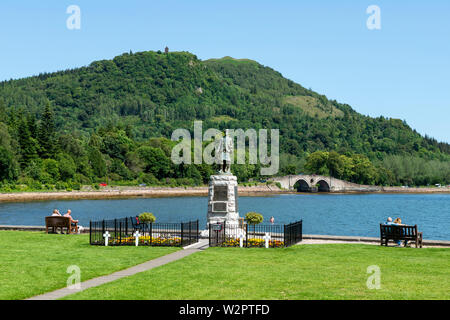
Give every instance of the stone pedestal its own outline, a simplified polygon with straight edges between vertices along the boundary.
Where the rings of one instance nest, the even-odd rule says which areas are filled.
[[[228,225],[238,225],[239,221],[239,217],[237,201],[238,200],[237,189],[237,177],[231,174],[222,174],[218,175],[213,175],[210,177],[209,188],[208,202],[207,225],[225,222]]]

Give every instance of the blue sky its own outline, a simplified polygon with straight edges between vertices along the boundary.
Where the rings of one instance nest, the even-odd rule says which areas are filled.
[[[286,77],[342,103],[347,103],[360,113],[372,116],[384,116],[405,119],[416,131],[450,143],[450,0],[345,1],[297,1],[231,0],[224,1],[204,0],[129,0],[125,1],[83,0],[44,0],[38,1],[2,0],[0,4],[0,80],[20,78],[47,72],[87,65],[95,60],[111,58],[127,51],[162,50],[167,45],[171,51],[189,51],[204,59],[228,56],[253,59],[280,72]],[[66,26],[67,15],[66,10],[69,5],[78,5],[81,10],[81,30],[69,30]],[[381,8],[381,30],[370,30],[365,26],[369,16],[365,11],[370,4]]]

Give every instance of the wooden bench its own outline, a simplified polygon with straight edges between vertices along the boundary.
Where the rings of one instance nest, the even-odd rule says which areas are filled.
[[[396,241],[400,241],[405,240],[405,247],[406,245],[406,241],[414,241],[416,248],[420,246],[422,248],[423,237],[423,233],[418,231],[417,225],[411,226],[394,225],[390,225],[380,224],[380,245],[388,245],[389,240]]]
[[[52,228],[52,231],[54,234],[59,227],[61,230],[62,234],[65,228],[66,232],[66,233],[72,233],[72,230],[73,231],[77,232],[78,228],[77,224],[74,226],[71,225],[71,221],[69,217],[57,216],[47,216],[49,217],[45,217],[46,226],[46,230],[47,234],[49,232],[49,228]]]
[[[145,232],[145,223],[141,223],[138,216],[134,217],[130,217],[131,222],[133,230],[133,232],[136,231]]]

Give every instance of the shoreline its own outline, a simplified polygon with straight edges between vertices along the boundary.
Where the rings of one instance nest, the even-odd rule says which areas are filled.
[[[362,244],[380,245],[380,238],[378,237],[355,236],[335,235],[311,234],[303,234],[303,241],[297,244],[311,244],[334,243]],[[45,226],[37,226],[15,225],[0,225],[0,231],[15,231],[22,232],[20,231],[37,232],[45,232],[46,229]],[[423,241],[424,247],[443,247],[450,248],[450,240],[442,240],[424,239]],[[89,228],[84,228],[81,233],[89,233]],[[199,238],[208,239],[206,238],[200,235]],[[200,230],[200,234],[203,232]]]
[[[0,202],[20,202],[53,200],[102,199],[127,198],[142,197],[146,198],[159,197],[199,196],[208,196],[208,186],[196,187],[126,187],[118,186],[106,188],[102,190],[66,191],[32,192],[4,193],[0,193]],[[425,187],[421,188],[381,187],[379,191],[355,192],[357,191],[336,192],[326,193],[329,194],[421,194],[450,194],[450,187],[434,188]],[[262,186],[239,186],[239,194],[243,196],[264,196],[282,194],[299,194],[299,192],[279,189],[275,186],[260,185]],[[320,193],[301,193],[304,194],[322,194]]]
[[[95,200],[106,199],[135,198],[171,197],[194,196],[208,196],[208,186],[196,187],[128,187],[118,186],[116,187],[111,187],[100,190],[63,191],[33,192],[0,193],[0,203],[5,202],[23,202],[34,201],[57,200],[66,200],[89,199]],[[251,187],[240,187],[240,195],[249,196],[260,196],[286,193],[290,193],[276,188],[271,188],[267,186],[253,186]]]

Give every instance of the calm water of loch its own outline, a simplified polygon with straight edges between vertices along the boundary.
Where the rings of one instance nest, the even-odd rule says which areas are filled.
[[[445,240],[450,240],[450,194],[287,194],[280,195],[257,197],[240,197],[238,202],[240,215],[244,216],[246,212],[255,211],[263,214],[267,223],[271,215],[275,217],[275,223],[286,223],[303,219],[303,233],[308,234],[320,234],[377,237],[379,233],[379,223],[385,221],[389,215],[393,218],[400,217],[405,224],[419,225],[419,230],[424,232],[424,239]],[[153,212],[159,222],[178,222],[199,219],[203,228],[206,222],[207,197],[168,197],[166,198],[145,198],[94,200],[65,200],[0,203],[0,225],[45,225],[44,217],[51,214],[53,209],[58,208],[63,214],[68,208],[72,210],[73,217],[80,220],[81,225],[88,226],[90,220],[110,219],[136,215],[145,211]]]

